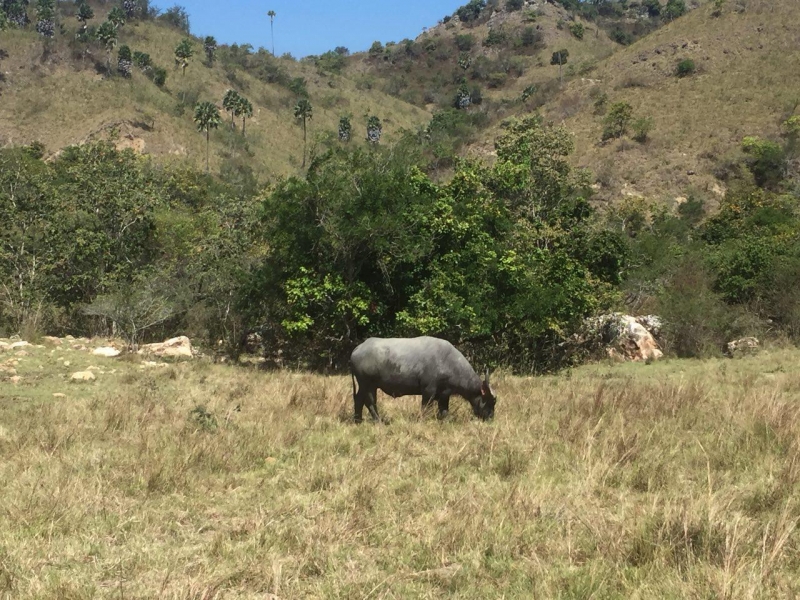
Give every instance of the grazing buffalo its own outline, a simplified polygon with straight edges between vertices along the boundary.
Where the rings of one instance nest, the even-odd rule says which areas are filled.
[[[423,409],[429,407],[435,398],[438,403],[438,415],[440,419],[448,415],[450,395],[455,394],[461,396],[471,404],[474,414],[486,421],[494,416],[496,398],[490,387],[487,368],[483,382],[464,356],[448,341],[431,337],[412,338],[370,338],[355,348],[350,359],[355,413],[354,418],[357,423],[361,423],[363,408],[366,405],[374,421],[380,420],[376,402],[378,388],[393,397],[421,395]]]

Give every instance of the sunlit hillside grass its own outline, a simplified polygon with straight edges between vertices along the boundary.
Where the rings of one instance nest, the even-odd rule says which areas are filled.
[[[167,85],[161,90],[136,69],[130,81],[118,76],[107,78],[103,72],[107,53],[99,48],[84,59],[74,56],[68,44],[77,28],[77,20],[63,19],[67,33],[56,38],[53,52],[44,55],[42,39],[31,31],[5,31],[0,38],[0,47],[8,56],[0,61],[5,77],[0,86],[0,144],[42,142],[52,154],[67,145],[116,134],[121,143],[160,157],[173,158],[199,167],[205,163],[205,140],[192,123],[192,103],[209,99],[219,105],[226,90],[232,86],[250,99],[254,106],[254,116],[247,124],[247,144],[224,127],[212,132],[211,161],[212,170],[218,169],[222,155],[242,158],[262,175],[295,173],[302,161],[302,130],[292,112],[297,98],[284,87],[263,83],[242,70],[236,70],[236,82],[231,82],[222,66],[206,67],[201,41],[194,40],[195,53],[184,76],[174,65],[174,48],[184,36],[181,32],[154,21],[134,21],[121,28],[119,43],[150,54],[155,64],[168,69]],[[318,140],[335,135],[341,115],[352,114],[355,144],[366,136],[366,114],[375,114],[382,120],[385,144],[396,140],[403,128],[415,128],[430,119],[426,112],[375,90],[358,89],[353,81],[345,77],[320,73],[313,66],[286,60],[281,61],[293,77],[305,77],[314,113],[309,125],[309,152]],[[102,21],[102,10],[97,9],[96,24]],[[178,107],[181,103],[188,104],[182,112]],[[116,50],[111,62],[116,65]]]
[[[454,400],[451,421],[420,417],[418,399],[379,398],[379,408],[392,419],[390,425],[351,425],[351,380],[287,372],[271,373],[202,361],[142,369],[138,359],[102,359],[61,344],[0,354],[0,366],[12,365],[22,379],[17,385],[0,379],[0,596],[14,598],[792,598],[799,592],[798,436],[800,432],[800,352],[780,349],[742,360],[678,361],[632,365],[595,364],[555,377],[519,378],[494,374],[499,406],[493,423],[475,422],[465,402]],[[69,384],[71,371],[95,366],[96,382]]]
[[[698,191],[714,204],[726,187],[715,175],[726,161],[737,156],[743,136],[754,135],[778,139],[781,122],[797,110],[800,102],[800,53],[795,51],[800,39],[800,4],[793,0],[728,0],[719,17],[712,16],[713,5],[704,5],[601,61],[589,75],[571,77],[561,93],[553,96],[541,110],[545,117],[556,124],[564,124],[575,136],[574,165],[591,168],[601,186],[600,197],[614,202],[627,195],[640,195],[659,202],[672,202],[674,198]],[[641,144],[629,139],[601,144],[603,117],[594,107],[596,99],[607,93],[607,106],[622,101],[632,104],[635,117],[653,117],[654,127],[646,143]],[[677,63],[685,58],[695,60],[697,74],[680,79],[675,75]],[[488,142],[479,147],[487,152],[490,146]]]

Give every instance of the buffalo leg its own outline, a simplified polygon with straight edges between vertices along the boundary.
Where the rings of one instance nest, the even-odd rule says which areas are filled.
[[[363,420],[363,414],[364,400],[361,388],[354,395],[354,421],[357,423],[361,423]]]
[[[449,412],[449,405],[450,395],[443,395],[437,398],[438,404],[438,417],[440,420],[446,418]]]
[[[367,394],[366,404],[373,421],[378,422],[381,420],[377,410],[377,390],[370,390]]]

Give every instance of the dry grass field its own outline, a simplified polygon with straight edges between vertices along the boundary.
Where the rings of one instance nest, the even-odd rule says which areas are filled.
[[[473,419],[466,403],[454,399],[452,419],[442,423],[420,415],[418,399],[378,399],[390,425],[352,425],[350,378],[260,370],[199,360],[143,369],[139,358],[103,359],[62,346],[1,353],[0,363],[23,378],[16,386],[0,376],[0,598],[177,598],[794,598],[800,590],[799,476],[800,350],[773,350],[747,359],[588,366],[553,377],[521,378],[496,374],[497,416],[489,425]],[[96,366],[94,382],[68,383],[70,372]]]

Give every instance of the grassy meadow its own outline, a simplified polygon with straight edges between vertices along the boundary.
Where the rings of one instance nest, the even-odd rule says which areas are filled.
[[[745,359],[588,366],[556,376],[527,378],[494,374],[498,401],[496,420],[488,424],[473,419],[467,403],[454,398],[450,421],[420,415],[419,400],[379,397],[379,407],[392,421],[387,425],[351,425],[351,379],[218,364],[203,360],[147,367],[139,357],[99,358],[63,343],[0,353],[0,598],[588,598],[793,598],[800,590],[800,504],[798,500],[800,413],[800,350],[776,349]],[[69,374],[92,366],[96,381],[70,384]],[[11,384],[11,368],[23,379]]]

